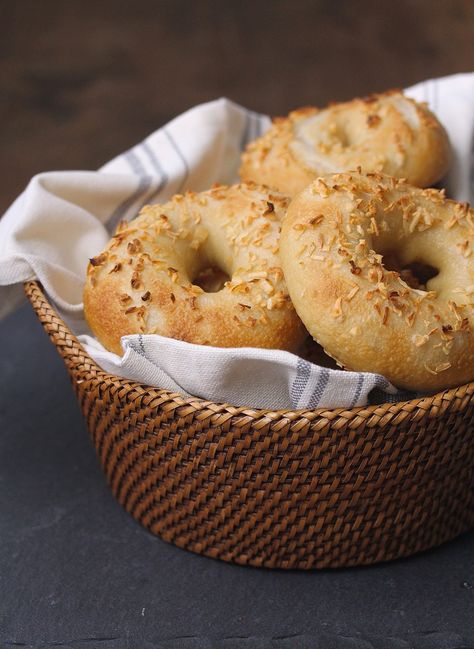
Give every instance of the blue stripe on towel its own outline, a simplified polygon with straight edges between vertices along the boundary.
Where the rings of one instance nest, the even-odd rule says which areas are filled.
[[[299,358],[297,362],[296,371],[297,373],[290,390],[290,394],[291,404],[293,408],[297,408],[300,399],[309,380],[311,372],[311,364],[303,359]]]
[[[317,407],[320,401],[326,387],[329,381],[330,373],[328,369],[322,368],[319,375],[317,383],[308,403],[308,408],[313,408]]]
[[[142,197],[144,193],[148,191],[153,181],[153,177],[146,174],[145,170],[135,153],[131,150],[124,154],[124,157],[134,174],[138,176],[139,180],[136,190],[120,204],[116,208],[108,220],[107,225],[109,231],[114,231],[117,225],[125,216],[129,210],[135,203],[138,199]]]

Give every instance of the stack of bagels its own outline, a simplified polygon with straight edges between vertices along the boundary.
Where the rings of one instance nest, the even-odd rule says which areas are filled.
[[[84,292],[84,313],[93,332],[106,349],[121,355],[120,338],[126,334],[154,333],[202,345],[274,348],[299,352],[309,332],[341,368],[380,373],[399,388],[433,392],[474,380],[474,257],[471,246],[474,233],[474,212],[468,205],[447,199],[442,191],[431,188],[449,170],[450,148],[446,132],[428,108],[396,91],[333,105],[325,109],[304,108],[276,121],[265,135],[250,144],[242,156],[241,184],[176,195],[166,204],[146,206],[134,220],[120,224],[104,252],[90,260]]]

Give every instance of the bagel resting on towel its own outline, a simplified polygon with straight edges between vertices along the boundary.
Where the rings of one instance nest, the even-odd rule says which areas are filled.
[[[474,380],[474,212],[467,204],[445,199],[443,192],[433,189],[418,189],[390,176],[353,172],[320,177],[294,198],[284,219],[280,242],[281,260],[289,292],[296,310],[314,339],[346,369],[380,373],[399,388],[419,391],[440,390]],[[427,275],[418,285],[413,281],[419,268]]]
[[[90,261],[84,293],[84,307],[86,319],[97,338],[109,350],[121,355],[120,339],[123,335],[138,333],[154,333],[194,343],[222,347],[257,347],[296,350],[307,334],[293,307],[286,288],[278,254],[281,220],[288,204],[286,197],[270,190],[252,185],[238,185],[229,187],[220,186],[198,194],[192,192],[175,196],[165,205],[147,205],[136,219],[122,225],[105,250]]]

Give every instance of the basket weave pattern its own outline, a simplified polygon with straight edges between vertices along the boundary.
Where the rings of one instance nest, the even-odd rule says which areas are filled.
[[[95,364],[54,310],[36,282],[29,282],[24,287],[37,315],[65,363],[110,487],[123,507],[151,532],[182,548],[227,561],[258,566],[286,568],[320,568],[367,564],[408,555],[435,546],[470,528],[474,523],[474,383],[408,402],[348,409],[288,411],[267,411],[217,404],[142,385],[105,373]]]

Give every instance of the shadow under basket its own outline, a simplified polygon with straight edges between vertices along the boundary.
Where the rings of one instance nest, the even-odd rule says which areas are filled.
[[[120,503],[137,521],[164,540],[197,553],[234,563],[275,568],[322,568],[369,564],[409,555],[436,546],[469,529],[474,523],[474,484],[473,383],[411,401],[348,409],[269,411],[214,403],[139,384],[104,372],[92,360],[49,303],[37,282],[25,283],[26,294],[45,329],[65,363],[109,485]]]

